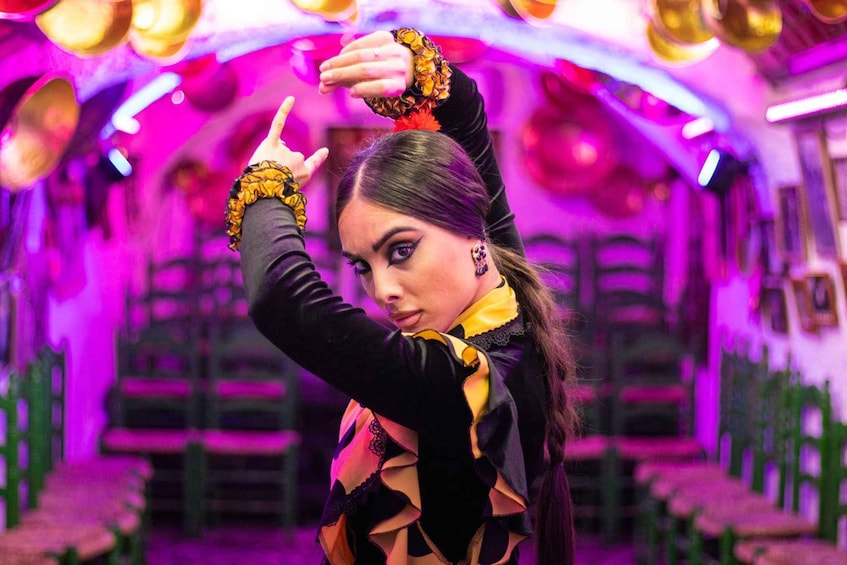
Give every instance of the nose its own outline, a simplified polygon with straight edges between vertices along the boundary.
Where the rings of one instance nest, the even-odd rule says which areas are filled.
[[[381,308],[400,299],[402,295],[402,288],[395,273],[392,273],[390,269],[374,269],[372,272],[371,286],[370,293],[371,297]]]

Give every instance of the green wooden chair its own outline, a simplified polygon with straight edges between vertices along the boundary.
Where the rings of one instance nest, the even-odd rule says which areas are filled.
[[[635,551],[639,560],[648,563],[658,563],[661,555],[666,563],[676,563],[687,545],[686,526],[690,513],[679,514],[669,511],[668,503],[675,494],[691,485],[703,485],[737,481],[742,474],[744,454],[751,452],[753,441],[753,420],[751,416],[755,400],[754,388],[759,375],[766,374],[768,351],[764,348],[759,359],[755,360],[750,357],[746,344],[738,342],[724,345],[721,350],[719,415],[717,435],[717,449],[711,460],[685,461],[645,461],[638,464],[634,473],[638,505]]]
[[[120,427],[199,427],[201,421],[200,404],[202,362],[205,352],[204,329],[201,316],[201,305],[206,295],[202,286],[203,266],[194,253],[187,256],[155,261],[149,258],[146,265],[145,289],[135,294],[128,293],[126,301],[126,318],[116,337],[116,354],[117,362],[116,383],[112,392],[110,411],[111,426]]]
[[[205,508],[217,518],[223,515],[254,514],[280,516],[283,527],[290,533],[296,524],[300,434],[298,430],[299,367],[259,333],[249,318],[222,320],[211,325],[206,400],[206,426],[202,432],[204,495]]]
[[[195,428],[200,426],[202,385],[201,374],[203,354],[199,325],[193,320],[169,325],[165,322],[133,332],[131,336],[121,331],[117,337],[117,355],[118,361],[111,413],[111,424],[117,427],[155,428],[160,427]]]
[[[612,365],[610,415],[611,438],[616,456],[611,469],[608,510],[605,539],[612,541],[617,539],[623,519],[635,518],[637,522],[641,494],[635,477],[637,466],[648,461],[675,462],[686,465],[705,459],[705,449],[693,436],[694,402],[694,367],[685,347],[671,335],[648,332],[636,339],[623,339],[615,334],[611,335],[611,346],[609,356]]]
[[[677,323],[675,309],[669,308],[664,299],[665,268],[662,241],[659,237],[642,237],[631,234],[618,233],[594,238],[590,243],[590,265],[586,265],[592,280],[590,302],[593,306],[592,316],[596,329],[595,335],[597,343],[609,345],[606,336],[611,332],[634,337],[646,329],[653,331],[672,331]]]
[[[539,268],[545,282],[550,288],[565,318],[571,321],[571,325],[578,330],[584,322],[585,305],[583,295],[583,265],[585,252],[583,239],[568,239],[552,233],[541,232],[524,238],[524,245],[528,259]]]
[[[11,528],[19,524],[22,507],[21,493],[26,471],[21,467],[20,452],[22,441],[19,419],[19,410],[22,399],[22,392],[23,382],[19,375],[10,369],[0,372],[0,376],[6,385],[6,390],[0,397],[0,409],[5,417],[5,435],[3,445],[0,451],[3,460],[5,471],[5,484],[0,490],[5,503],[5,528]]]
[[[710,516],[731,513],[749,513],[772,509],[775,503],[765,495],[765,480],[766,472],[777,477],[776,492],[783,490],[785,482],[785,456],[784,443],[791,426],[791,408],[788,402],[788,388],[791,375],[790,369],[771,371],[768,365],[767,349],[763,348],[761,359],[754,367],[741,395],[736,392],[730,394],[728,415],[733,426],[742,426],[741,442],[732,441],[730,447],[728,475],[711,479],[704,485],[683,485],[667,499],[668,514],[683,526],[684,534],[675,538],[678,542],[668,547],[668,556],[676,548],[684,551],[690,561],[699,562],[703,557],[703,535],[697,521],[707,511]],[[746,458],[750,465],[741,466]],[[740,396],[743,402],[733,401]]]
[[[790,539],[752,539],[739,542],[734,547],[734,557],[741,563],[781,564],[809,563],[833,565],[847,563],[847,551],[842,547],[838,547],[838,528],[839,520],[847,516],[847,505],[843,502],[847,493],[847,424],[840,422],[834,422],[829,437],[829,446],[825,447],[825,456],[822,460],[822,481],[819,499],[817,530],[814,536]],[[800,484],[796,488],[792,488],[792,507],[799,506]]]
[[[39,408],[33,411],[29,403],[34,398],[37,404],[45,395],[41,386],[46,380],[41,374],[48,368],[41,357],[28,364],[24,379],[9,369],[0,373],[6,387],[5,393],[0,398],[0,410],[5,418],[5,440],[0,452],[6,477],[5,486],[0,490],[5,504],[5,531],[0,534],[0,562],[12,562],[13,556],[23,554],[39,559],[43,557],[54,560],[62,565],[74,565],[97,558],[104,558],[116,564],[119,557],[115,535],[103,524],[81,524],[79,520],[65,524],[55,523],[32,525],[27,518],[35,510],[33,502],[37,503],[44,488],[44,478],[46,474],[45,445],[50,443],[51,431],[41,425],[45,418]],[[25,484],[29,492],[28,505],[22,500],[21,491]],[[19,455],[25,451],[29,460],[24,468]]]
[[[31,525],[53,525],[67,523],[86,523],[106,526],[115,536],[118,555],[124,556],[134,565],[143,563],[143,539],[146,533],[146,484],[152,475],[152,470],[146,460],[139,458],[108,457],[98,456],[69,463],[64,461],[64,404],[67,367],[65,351],[45,345],[39,350],[36,360],[32,363],[26,385],[30,439],[28,476],[30,486],[28,490],[30,511],[23,516],[23,523]]]
[[[735,546],[739,541],[752,538],[795,538],[813,536],[818,530],[818,524],[800,515],[801,489],[811,489],[819,501],[819,524],[822,520],[827,524],[831,523],[832,491],[827,485],[831,478],[831,448],[832,420],[829,387],[828,381],[823,387],[793,383],[787,390],[790,422],[786,425],[776,424],[774,444],[789,442],[791,449],[776,448],[775,452],[784,456],[784,463],[777,462],[778,487],[791,486],[792,497],[780,495],[769,506],[749,507],[738,501],[717,505],[708,501],[697,511],[692,523],[688,563],[707,563],[716,562],[726,565],[739,563],[734,554]],[[703,539],[713,539],[717,544],[714,559],[703,550]],[[810,455],[816,452],[820,462],[817,471]],[[811,421],[818,421],[820,429]],[[785,432],[778,436],[781,427]]]

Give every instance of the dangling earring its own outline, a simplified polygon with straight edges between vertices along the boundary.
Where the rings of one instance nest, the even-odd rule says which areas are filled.
[[[475,273],[477,277],[483,276],[488,270],[488,265],[486,260],[487,256],[486,248],[484,243],[478,243],[473,246],[471,252],[475,268]]]

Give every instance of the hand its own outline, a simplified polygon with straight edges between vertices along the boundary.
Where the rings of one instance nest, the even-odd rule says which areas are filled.
[[[340,87],[350,88],[350,96],[359,98],[372,97],[391,97],[400,95],[413,84],[414,70],[412,53],[407,46],[395,42],[393,35],[386,31],[378,31],[357,39],[344,47],[338,55],[323,62],[320,67],[320,78],[319,93],[326,94]]]
[[[328,156],[328,149],[323,147],[314,152],[308,159],[300,152],[295,152],[288,148],[280,138],[288,116],[294,104],[293,96],[287,96],[276,113],[267,136],[256,149],[250,159],[249,164],[253,164],[265,160],[271,160],[288,167],[300,186],[305,185]]]

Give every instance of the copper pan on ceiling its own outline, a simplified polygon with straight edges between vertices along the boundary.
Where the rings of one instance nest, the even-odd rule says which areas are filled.
[[[702,44],[694,45],[678,43],[669,38],[652,21],[648,20],[646,31],[647,40],[652,53],[663,62],[679,64],[694,64],[708,57],[718,48],[719,42],[714,38]]]
[[[17,21],[21,21],[30,20],[40,13],[52,6],[58,0],[0,0],[0,19],[5,19]]]
[[[522,19],[530,23],[540,23],[547,19],[552,15],[556,8],[557,0],[498,0],[498,3],[502,10],[510,17]]]
[[[132,29],[134,33],[149,39],[179,41],[185,39],[195,27],[201,15],[203,5],[202,0],[133,0],[133,6]]]
[[[120,45],[126,41],[133,15],[133,0],[62,0],[49,9],[35,17],[35,23],[49,40],[64,50],[80,56],[95,56],[100,55]]]
[[[0,187],[16,192],[29,187],[52,172],[66,151],[78,124],[80,109],[73,86],[67,78],[55,75],[44,75],[39,77],[30,77],[13,82],[0,93],[0,141]]]
[[[847,20],[847,0],[805,0],[805,2],[816,17],[825,23],[834,24]]]
[[[676,42],[688,44],[701,44],[713,38],[714,34],[705,23],[701,14],[701,0],[653,0],[653,21],[656,26],[663,31],[665,35]]]
[[[149,38],[145,36],[136,34],[130,34],[130,43],[134,51],[143,57],[153,60],[160,64],[165,65],[174,64],[183,59],[190,49],[189,37],[168,39]]]
[[[612,124],[600,106],[595,103],[575,104],[565,112],[555,106],[541,106],[532,114],[521,132],[520,143],[523,156],[523,163],[532,180],[552,193],[561,196],[581,196],[592,187],[602,183],[619,163],[619,153]]]
[[[782,30],[782,14],[778,3],[772,0],[703,0],[702,7],[704,21],[719,39],[728,45],[750,52],[761,52],[772,46],[778,39]]]
[[[200,18],[203,6],[202,0],[133,0],[133,13],[130,34],[130,43],[135,51],[145,57],[163,63],[173,63],[181,59],[189,50],[189,37]]]
[[[325,20],[329,22],[348,22],[355,21],[358,15],[358,6],[356,0],[291,0],[292,4],[303,12],[319,15]]]

